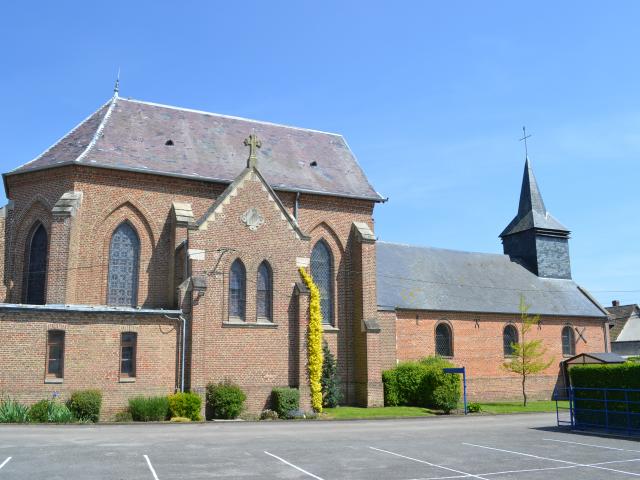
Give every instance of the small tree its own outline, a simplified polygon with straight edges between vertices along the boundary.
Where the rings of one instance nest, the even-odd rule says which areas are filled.
[[[332,408],[337,406],[341,399],[341,395],[339,381],[337,374],[337,364],[334,356],[331,352],[326,341],[323,341],[323,364],[321,382],[322,387],[323,403],[324,407]]]
[[[547,369],[554,362],[553,358],[547,361],[543,358],[546,353],[546,349],[542,344],[542,339],[527,340],[527,335],[533,326],[539,324],[540,319],[540,315],[536,315],[532,316],[528,314],[530,306],[526,304],[524,297],[521,294],[519,308],[521,321],[520,336],[519,341],[511,344],[512,348],[512,358],[503,364],[504,369],[519,374],[521,377],[522,384],[523,404],[526,408],[527,403],[526,384],[527,378]]]

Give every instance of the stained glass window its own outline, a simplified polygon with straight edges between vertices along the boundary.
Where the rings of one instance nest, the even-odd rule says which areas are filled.
[[[563,355],[568,356],[575,355],[575,342],[573,328],[570,326],[565,326],[562,331],[562,336],[561,334],[562,342],[562,349]]]
[[[327,244],[321,239],[314,247],[311,254],[311,273],[314,281],[319,290],[323,323],[328,324],[333,324],[333,314],[334,310],[333,299],[333,258],[330,250]]]
[[[45,304],[45,299],[46,271],[47,265],[48,243],[47,232],[41,223],[34,230],[31,236],[26,261],[26,281],[24,299],[25,304]]]
[[[436,354],[440,356],[447,357],[452,357],[453,355],[452,333],[449,325],[445,323],[441,323],[436,327],[435,336],[435,346]]]
[[[268,263],[264,260],[259,266],[257,274],[257,317],[260,319],[272,320],[272,278],[271,269]]]
[[[503,350],[505,356],[510,356],[514,355],[514,351],[513,344],[518,342],[518,333],[516,328],[512,325],[508,325],[504,328],[503,335]]]
[[[238,259],[233,262],[230,270],[229,287],[229,316],[234,317],[238,319],[245,320],[246,284],[246,271],[242,262]]]
[[[108,289],[108,294],[107,303],[110,305],[129,306],[135,306],[137,302],[138,272],[140,242],[136,232],[129,222],[124,222],[114,232],[111,240],[109,258]]]

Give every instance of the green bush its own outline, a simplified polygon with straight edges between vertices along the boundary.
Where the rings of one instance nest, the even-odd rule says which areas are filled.
[[[169,402],[166,396],[147,397],[140,396],[129,399],[129,408],[133,421],[139,421],[143,422],[154,421],[163,421],[167,419],[169,414]]]
[[[127,407],[127,409],[117,412],[114,417],[114,421],[117,422],[132,422],[133,418],[131,413],[129,409]]]
[[[0,423],[25,423],[29,421],[29,407],[11,399],[7,399],[0,402]]]
[[[482,411],[482,408],[480,403],[476,402],[471,402],[467,405],[467,409],[469,413],[478,413]]]
[[[385,371],[382,374],[383,387],[384,403],[385,406],[398,406],[399,404],[398,386],[397,379],[397,372],[396,368],[391,370]]]
[[[188,418],[193,421],[200,421],[201,419],[200,413],[202,402],[201,397],[195,393],[181,392],[169,396],[168,399],[171,417],[183,417]]]
[[[98,390],[90,390],[76,391],[72,393],[70,398],[67,402],[67,407],[77,420],[85,422],[98,422],[102,403],[102,393]]]
[[[394,369],[383,372],[382,378],[383,382],[385,405],[390,406],[404,405],[409,406],[417,406],[442,410],[447,413],[456,408],[461,395],[460,380],[457,375],[445,374],[442,369],[453,367],[451,363],[439,357],[428,357],[417,362],[403,362]]]
[[[207,418],[232,419],[236,418],[242,412],[246,398],[245,394],[240,387],[227,380],[217,384],[208,384],[206,390],[206,396]]]
[[[73,415],[67,406],[57,401],[53,400],[44,399],[32,405],[29,409],[29,421],[35,423],[68,423],[72,421]]]
[[[35,423],[48,423],[48,410],[50,401],[46,399],[38,401],[29,408],[29,421]]]
[[[334,356],[331,352],[326,341],[323,341],[323,360],[321,381],[323,402],[323,407],[332,408],[337,407],[341,399],[340,385],[337,373],[337,364]]]
[[[272,398],[273,408],[280,418],[287,418],[292,411],[297,411],[299,408],[299,390],[294,388],[282,387],[272,389]]]

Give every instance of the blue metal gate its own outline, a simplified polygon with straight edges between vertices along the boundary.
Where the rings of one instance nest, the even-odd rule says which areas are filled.
[[[591,430],[630,435],[640,435],[640,390],[634,389],[590,388],[579,388],[569,387],[568,392],[569,406],[565,407],[556,400],[557,422],[558,426],[567,427],[577,430]]]

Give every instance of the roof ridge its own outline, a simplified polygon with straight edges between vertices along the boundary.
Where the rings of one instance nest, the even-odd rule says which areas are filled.
[[[482,252],[474,251],[462,250],[440,247],[425,245],[421,245],[409,244],[397,242],[391,242],[382,240],[378,240],[377,243],[381,243],[389,245],[393,245],[405,247],[424,249],[438,250],[451,252],[458,253],[473,254],[482,255],[493,255],[503,257],[508,257],[508,255],[501,253]]]
[[[110,103],[113,99],[113,96],[108,101],[104,103],[97,109],[90,114],[77,124],[69,131],[62,136],[52,144],[44,151],[36,157],[29,161],[16,167],[8,172],[6,173],[10,173],[25,167],[30,164],[40,159],[49,152],[63,140],[72,134],[92,117]]]
[[[124,101],[163,108],[165,108],[193,113],[211,115],[224,118],[245,121],[267,125],[288,128],[290,129],[330,135],[344,138],[342,134],[320,130],[300,127],[272,122],[253,119],[244,117],[222,114],[213,112],[170,105],[128,98],[119,97],[119,99]]]
[[[111,115],[111,114],[118,99],[117,92],[116,92],[109,102],[111,102],[108,109],[97,128],[91,140],[85,149],[74,161],[75,162],[80,163],[82,160],[96,144],[100,136],[104,130],[106,123]]]

